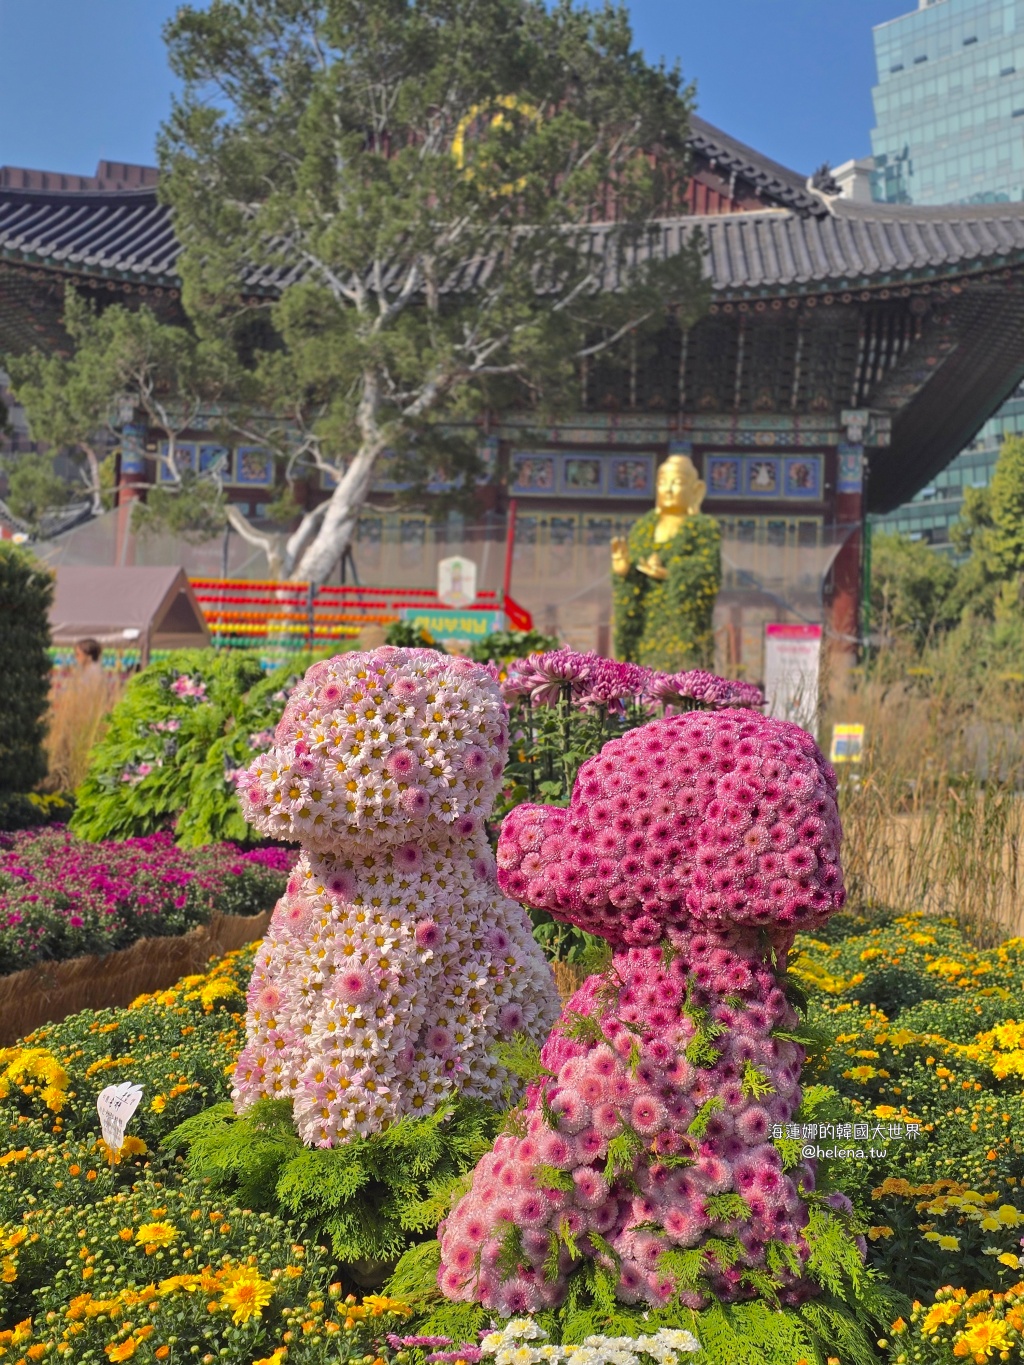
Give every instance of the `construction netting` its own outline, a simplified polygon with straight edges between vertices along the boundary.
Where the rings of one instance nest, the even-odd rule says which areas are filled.
[[[764,625],[770,622],[825,623],[824,590],[833,561],[855,526],[831,526],[812,519],[778,517],[722,520],[723,586],[715,609],[716,665],[724,671],[756,680],[763,678]],[[610,653],[612,641],[611,537],[626,534],[633,519],[575,513],[525,513],[519,508],[512,555],[510,593],[533,617],[535,627],[576,647]],[[389,512],[365,514],[344,569],[344,582],[391,589],[434,589],[439,561],[456,554],[476,561],[478,592],[502,595],[508,526],[503,516],[471,523],[459,517],[438,524],[422,514]],[[230,532],[197,546],[167,536],[129,537],[119,542],[114,511],[33,548],[51,565],[96,564],[181,565],[192,579],[268,579],[266,555]],[[330,582],[343,582],[340,565]]]

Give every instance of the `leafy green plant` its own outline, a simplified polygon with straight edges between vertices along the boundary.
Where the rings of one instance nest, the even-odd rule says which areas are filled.
[[[525,657],[532,653],[553,650],[559,647],[559,640],[532,629],[528,631],[511,630],[492,633],[473,645],[470,650],[470,657],[476,661],[485,663],[492,662],[501,663]]]
[[[51,667],[48,652],[50,633],[48,614],[54,591],[52,575],[24,550],[8,543],[0,543],[0,740],[0,801],[31,791],[46,775],[46,759],[43,744]],[[23,803],[14,802],[11,814],[16,820]]]
[[[659,1309],[625,1304],[615,1296],[616,1271],[593,1260],[582,1261],[570,1279],[567,1297],[559,1308],[538,1313],[535,1320],[555,1343],[578,1343],[593,1335],[640,1338],[667,1327],[692,1331],[702,1347],[700,1359],[714,1365],[793,1365],[801,1359],[821,1365],[837,1353],[851,1365],[876,1365],[875,1340],[907,1305],[901,1295],[888,1288],[878,1274],[863,1267],[855,1246],[836,1216],[818,1208],[808,1231],[814,1247],[809,1267],[823,1289],[820,1296],[796,1307],[781,1306],[771,1291],[753,1301],[728,1305],[713,1302],[697,1311],[676,1300]],[[436,1287],[440,1255],[436,1241],[415,1246],[402,1256],[386,1290],[412,1306],[416,1315],[406,1330],[429,1336],[448,1336],[455,1345],[472,1342],[492,1324],[493,1314],[477,1305],[447,1302]],[[681,1291],[698,1285],[706,1268],[703,1251],[674,1253],[674,1262],[664,1267],[675,1276]],[[728,1242],[719,1242],[719,1257],[729,1260]]]
[[[461,1179],[488,1149],[498,1129],[499,1115],[481,1102],[460,1097],[422,1118],[406,1117],[372,1138],[357,1137],[334,1149],[304,1148],[292,1122],[290,1101],[261,1100],[239,1117],[229,1103],[217,1105],[183,1122],[166,1140],[169,1146],[187,1148],[189,1170],[249,1205],[290,1217],[331,1242],[336,1256],[344,1262],[389,1263],[445,1217],[453,1194],[461,1191]]]
[[[71,829],[85,839],[95,840],[138,836],[173,827],[179,842],[187,847],[225,839],[245,840],[251,836],[237,800],[236,780],[257,752],[268,747],[289,693],[314,656],[300,656],[265,677],[257,654],[188,649],[172,653],[134,677],[113,712],[106,735],[94,752],[87,776],[79,791]]]
[[[405,648],[429,648],[437,650],[441,653],[446,653],[443,647],[424,627],[402,619],[389,625],[385,633],[385,644]]]

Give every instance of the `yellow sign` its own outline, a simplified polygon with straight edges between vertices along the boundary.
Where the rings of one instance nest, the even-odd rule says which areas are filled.
[[[833,729],[830,756],[830,761],[834,764],[851,762],[858,763],[862,761],[864,744],[865,728],[864,724],[836,724]]]

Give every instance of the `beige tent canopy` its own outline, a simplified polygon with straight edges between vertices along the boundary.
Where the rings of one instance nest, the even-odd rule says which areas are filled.
[[[104,567],[58,566],[55,597],[50,616],[53,644],[66,647],[85,637],[94,638],[107,648],[139,649],[143,666],[147,663],[152,649],[202,648],[211,645],[208,629],[183,568],[169,567]]]

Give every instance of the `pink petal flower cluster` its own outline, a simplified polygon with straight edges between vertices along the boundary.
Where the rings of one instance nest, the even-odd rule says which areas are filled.
[[[808,1259],[806,1194],[814,1188],[813,1161],[785,1170],[770,1130],[790,1120],[799,1105],[803,1048],[787,1037],[798,1021],[774,974],[800,926],[820,923],[843,903],[835,777],[810,737],[795,726],[744,711],[694,712],[650,723],[610,742],[579,770],[569,809],[520,805],[505,820],[498,849],[499,881],[512,894],[605,937],[617,948],[609,972],[589,978],[566,1007],[540,1056],[546,1075],[529,1090],[520,1133],[505,1132],[478,1165],[470,1188],[441,1229],[440,1287],[453,1300],[474,1300],[507,1315],[560,1304],[576,1256],[591,1256],[617,1272],[619,1298],[658,1307],[678,1293],[665,1253],[704,1247],[712,1237],[737,1237],[743,1253],[732,1265],[707,1257],[707,1290],[726,1302],[753,1294],[744,1272],[765,1267],[770,1242],[788,1247],[798,1267]],[[811,1279],[788,1269],[775,1275],[784,1301],[796,1303],[815,1291]],[[514,1273],[509,1273],[509,1228],[518,1229]],[[687,1289],[683,1301],[701,1307],[702,1294]]]
[[[527,695],[534,706],[554,706],[566,693],[571,702],[587,709],[604,709],[610,714],[622,713],[625,702],[668,705],[688,710],[697,706],[714,709],[764,706],[762,689],[753,684],[719,678],[700,669],[668,675],[637,664],[606,659],[592,652],[582,653],[566,647],[553,651],[531,654],[527,659],[514,661],[502,683],[503,694],[509,703]]]
[[[759,708],[764,705],[764,694],[757,684],[720,678],[703,670],[696,669],[673,674],[653,673],[647,685],[647,695],[650,700],[685,710],[692,709],[694,703],[713,709],[750,707]]]
[[[483,824],[500,781],[507,744],[507,720],[497,683],[486,669],[430,651],[384,648],[370,653],[344,655],[312,667],[288,703],[273,749],[253,761],[245,786],[248,819],[259,829],[306,844],[258,954],[248,994],[247,1041],[236,1065],[233,1098],[240,1111],[260,1097],[291,1098],[298,1131],[309,1145],[333,1146],[351,1136],[377,1133],[404,1114],[428,1113],[457,1092],[499,1101],[511,1078],[492,1053],[496,1040],[518,1031],[543,1039],[558,1011],[553,979],[521,906],[501,895]]]

